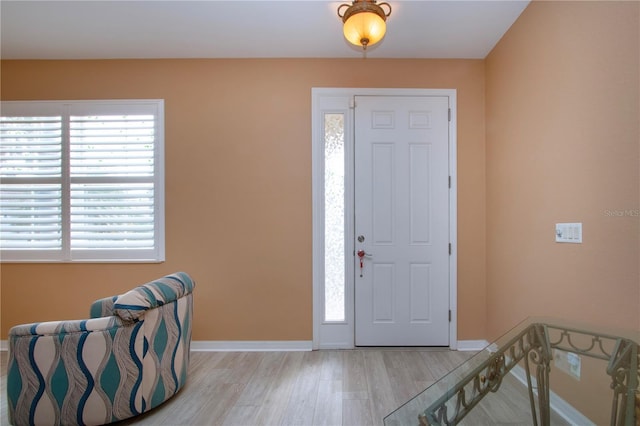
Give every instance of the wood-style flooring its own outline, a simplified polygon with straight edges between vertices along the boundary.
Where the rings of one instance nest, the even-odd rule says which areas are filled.
[[[385,349],[328,350],[308,352],[193,352],[188,382],[178,394],[161,406],[141,416],[121,422],[116,425],[238,425],[242,426],[263,425],[350,425],[357,426],[382,425],[383,418],[472,355],[472,353],[432,348],[386,348]],[[465,419],[465,424],[530,424],[528,402],[521,391],[508,393],[510,399],[482,402],[488,409],[479,408],[477,420]],[[0,357],[2,365],[0,374],[2,405],[0,411],[0,424],[7,425],[6,378],[7,352],[1,352]],[[491,415],[495,411],[514,411],[523,410],[517,418],[510,414],[505,419]],[[417,412],[399,423],[417,426]]]

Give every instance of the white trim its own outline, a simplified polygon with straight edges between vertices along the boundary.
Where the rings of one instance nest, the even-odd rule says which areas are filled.
[[[570,424],[572,425],[591,426],[595,426],[595,424],[554,392],[550,390],[549,394],[550,408]],[[516,365],[510,372],[514,377],[526,387],[529,385],[527,383],[526,372],[520,365]],[[534,393],[537,397],[537,389],[536,378],[532,376],[532,385],[534,389]]]
[[[314,348],[311,341],[191,341],[191,351],[310,351],[314,349],[340,349],[344,347],[344,342],[330,342],[324,343],[317,348]],[[457,351],[480,351],[490,344],[485,340],[463,340],[457,342]],[[0,351],[8,351],[8,340],[0,340]]]
[[[489,345],[489,342],[485,340],[461,340],[457,342],[457,351],[481,351]]]
[[[341,349],[345,346],[343,342],[328,342],[324,343],[317,348],[312,346],[312,341],[191,341],[191,351],[310,351],[314,349]],[[457,342],[457,351],[480,351],[490,344],[485,340],[463,340]],[[0,340],[0,351],[8,351],[8,340]]]
[[[450,111],[449,132],[449,168],[451,183],[449,193],[449,239],[451,246],[451,251],[449,263],[449,306],[451,314],[449,342],[452,350],[457,349],[457,266],[457,91],[453,89],[448,93]]]
[[[349,285],[345,290],[345,321],[341,323],[323,323],[324,245],[324,235],[323,176],[324,170],[323,159],[324,155],[321,114],[327,104],[339,104],[341,109],[350,109],[349,100],[358,95],[381,96],[448,96],[451,113],[451,119],[449,123],[449,170],[451,178],[451,186],[449,194],[449,240],[453,246],[449,262],[449,308],[451,312],[451,320],[449,326],[449,336],[450,348],[454,350],[458,349],[457,332],[457,118],[457,89],[378,89],[356,88],[312,88],[312,217],[313,240],[312,244],[313,310],[313,349],[328,348],[350,349],[355,347],[354,336],[354,306],[353,289]],[[345,139],[345,149],[346,161],[353,161],[351,152],[347,148],[352,142]],[[344,212],[347,216],[346,233],[352,232],[353,225],[349,215],[353,212]],[[348,253],[353,250],[353,239],[348,239],[344,249]],[[351,119],[345,121],[345,136],[352,131]],[[348,184],[344,195],[348,199],[353,196]],[[353,262],[346,262],[348,274],[353,272]],[[347,181],[353,177],[346,176]]]
[[[259,351],[263,352],[274,351],[312,351],[312,341],[191,341],[191,351],[197,352],[200,351],[221,351],[250,352]],[[0,351],[8,351],[8,340],[0,340]]]
[[[312,341],[191,341],[191,351],[197,352],[200,351],[221,351],[250,352],[259,351],[263,352],[272,351],[312,351]],[[0,351],[8,351],[8,340],[0,340]]]
[[[312,127],[313,131],[312,140],[312,156],[313,230],[313,307],[313,349],[349,349],[354,347],[354,338],[353,305],[354,301],[352,285],[347,285],[344,293],[345,313],[344,321],[338,322],[324,322],[324,180],[324,132],[323,113],[337,113],[344,114],[345,156],[345,164],[352,164],[353,152],[353,116],[350,102],[353,98],[349,91],[339,89],[335,91],[327,92],[323,89],[312,89]],[[345,283],[349,284],[349,278],[354,274],[352,257],[347,254],[353,252],[353,241],[350,237],[345,242]],[[353,226],[352,209],[347,202],[345,206],[345,235],[353,235]],[[345,167],[345,182],[353,181],[352,167]],[[353,191],[348,183],[345,187],[345,200],[353,199]]]
[[[191,351],[197,352],[200,351],[204,352],[208,351],[235,352],[250,352],[289,351],[312,351],[312,341],[191,341]]]

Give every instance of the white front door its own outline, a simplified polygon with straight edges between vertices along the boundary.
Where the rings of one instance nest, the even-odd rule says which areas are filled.
[[[449,99],[445,96],[355,96],[355,252],[362,250],[367,253],[361,258],[355,254],[355,345],[360,346],[449,346],[449,117]]]

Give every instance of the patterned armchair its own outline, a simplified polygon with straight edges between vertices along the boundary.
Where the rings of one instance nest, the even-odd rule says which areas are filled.
[[[7,391],[10,423],[17,425],[93,425],[111,423],[143,413],[159,405],[177,393],[185,384],[189,367],[194,283],[186,273],[180,272],[143,285],[121,295],[95,301],[91,307],[91,319],[35,323],[13,327],[9,334],[9,359],[7,377]]]

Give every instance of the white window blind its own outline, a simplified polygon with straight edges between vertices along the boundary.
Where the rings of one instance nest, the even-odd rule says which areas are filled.
[[[163,102],[159,100],[147,101],[3,102],[0,121],[0,248],[3,261],[163,261],[164,255]]]

